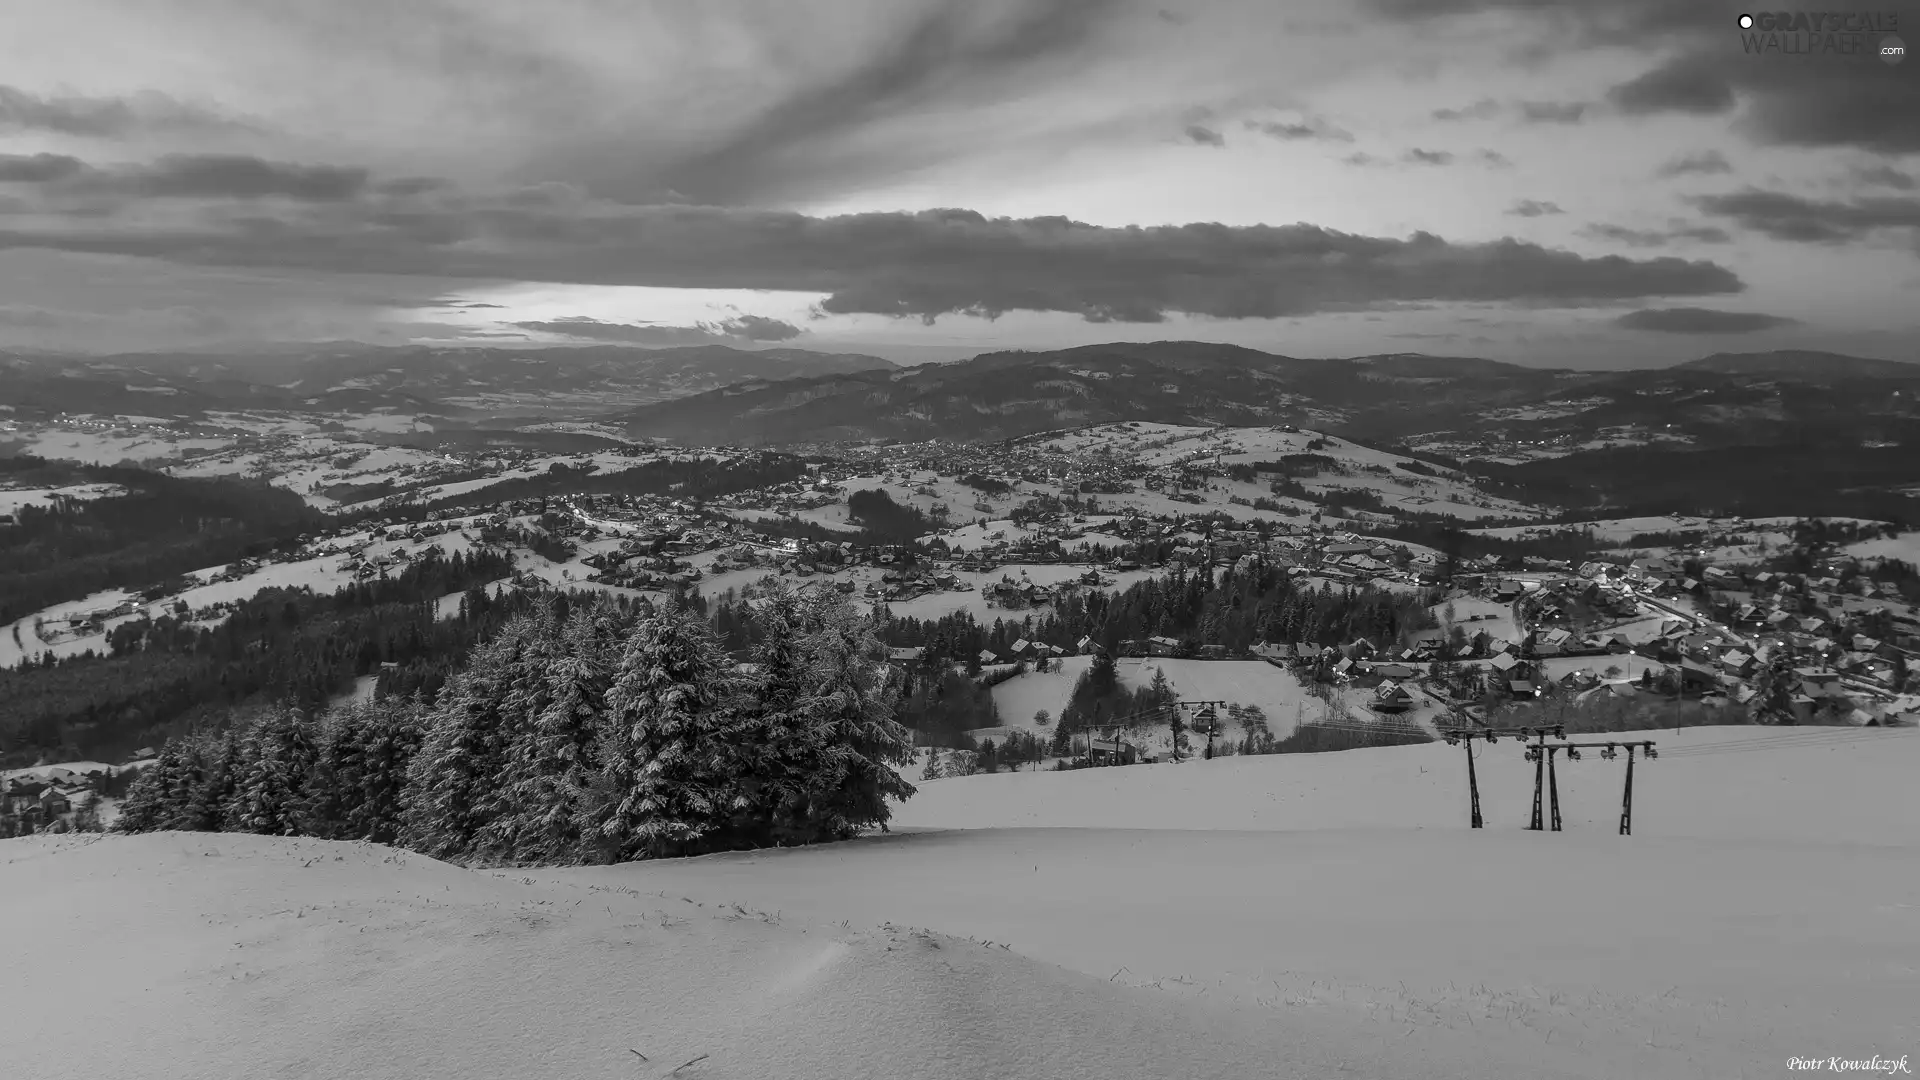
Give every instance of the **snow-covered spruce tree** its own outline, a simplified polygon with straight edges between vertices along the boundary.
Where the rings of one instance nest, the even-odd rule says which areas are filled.
[[[177,769],[170,775],[170,786],[166,801],[168,812],[160,828],[170,830],[197,831],[202,829],[203,823],[196,813],[195,797],[206,781],[208,760],[201,747],[201,739],[196,735],[190,735],[182,739]]]
[[[817,592],[801,606],[806,632],[801,649],[809,686],[803,704],[811,734],[820,747],[811,757],[806,778],[806,824],[818,839],[847,839],[876,824],[884,830],[891,814],[887,799],[905,800],[916,791],[894,768],[914,761],[912,733],[892,718],[897,690],[880,658],[886,654],[870,623],[842,595]]]
[[[310,723],[292,707],[278,706],[259,716],[245,732],[237,790],[226,817],[226,831],[255,833],[265,835],[298,835],[303,809],[317,754]]]
[[[738,687],[740,694],[731,718],[733,733],[728,743],[736,781],[726,806],[726,823],[712,838],[714,845],[741,848],[807,843],[817,837],[808,820],[809,776],[818,770],[821,741],[808,704],[809,675],[802,637],[803,614],[797,597],[782,584],[775,584],[754,619],[760,639],[753,652],[754,673]]]
[[[316,735],[316,760],[299,814],[301,834],[326,839],[351,839],[349,817],[360,796],[367,725],[365,703],[353,703],[346,706],[332,709],[321,718]]]
[[[399,836],[410,763],[420,746],[425,722],[425,709],[416,702],[388,698],[368,704],[358,797],[348,814],[347,837],[392,845]]]
[[[603,595],[593,604],[576,609],[568,620],[562,635],[564,654],[590,660],[609,672],[619,663],[627,639],[637,624],[639,613],[622,610],[612,597]]]
[[[596,746],[601,730],[610,678],[600,659],[589,654],[558,657],[548,667],[548,702],[531,727],[513,746],[508,764],[509,803],[513,808],[511,854],[517,861],[538,862],[578,861],[582,856],[580,817],[598,768]]]
[[[710,629],[692,611],[677,605],[642,620],[629,639],[606,698],[606,713],[599,751],[602,768],[582,817],[583,830],[596,858],[608,862],[694,853],[722,821],[726,803],[731,802],[727,730],[731,699],[731,668]]]
[[[485,818],[473,843],[473,855],[493,862],[515,862],[519,841],[527,820],[544,812],[546,808],[528,799],[539,794],[529,785],[531,763],[539,754],[532,746],[539,738],[541,720],[552,701],[550,669],[563,655],[562,627],[553,605],[544,606],[532,615],[522,647],[505,669],[505,694],[501,711],[502,760],[498,779],[482,808]]]
[[[516,616],[489,642],[473,651],[465,668],[444,686],[428,719],[420,746],[409,767],[400,841],[404,846],[440,859],[469,855],[490,814],[505,762],[507,735],[504,713],[512,675],[533,625],[530,619]]]
[[[115,831],[126,833],[148,832],[168,828],[167,823],[176,817],[178,810],[171,803],[179,776],[183,770],[184,742],[170,737],[162,745],[154,762],[142,768],[130,786],[115,824]]]
[[[220,831],[224,827],[228,811],[238,791],[242,760],[240,733],[232,728],[198,734],[192,740],[192,752],[199,760],[199,782],[190,794],[184,811],[182,828],[198,831]]]

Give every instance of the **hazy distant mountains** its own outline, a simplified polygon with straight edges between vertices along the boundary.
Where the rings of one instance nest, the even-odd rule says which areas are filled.
[[[1920,446],[1920,365],[1814,352],[1719,354],[1662,369],[1599,373],[1531,367],[1478,358],[1391,354],[1340,359],[1303,359],[1215,342],[1107,343],[1057,351],[988,353],[957,363],[902,368],[878,357],[780,348],[750,351],[717,346],[653,349],[614,345],[552,348],[319,345],[264,346],[242,352],[142,354],[101,357],[0,355],[0,401],[29,413],[98,412],[187,417],[214,408],[360,412],[392,409],[492,427],[574,418],[616,425],[635,437],[699,444],[799,444],[857,440],[993,440],[1067,427],[1124,420],[1235,424],[1298,423],[1381,444],[1442,431],[1461,439],[1578,440],[1630,427],[1676,435],[1699,446],[1881,441]]]
[[[575,412],[589,414],[696,394],[747,380],[786,379],[895,368],[881,357],[791,349],[741,350],[717,345],[654,349],[610,345],[551,348],[444,347],[424,346],[386,347],[341,343],[306,346],[268,346],[246,352],[128,354],[108,357],[16,356],[0,366],[0,399],[36,410],[184,415],[203,409],[254,408],[337,411],[395,409],[452,415]]]
[[[1192,342],[1103,344],[1048,353],[990,353],[962,363],[779,381],[752,381],[658,406],[636,408],[615,418],[637,437],[756,444],[875,439],[1001,439],[1057,428],[1125,420],[1227,424],[1299,423],[1379,442],[1435,431],[1567,434],[1625,425],[1678,426],[1721,442],[1721,436],[1773,441],[1768,428],[1808,424],[1853,427],[1876,416],[1910,417],[1913,395],[1894,396],[1889,386],[1920,383],[1920,365],[1817,353],[1724,354],[1666,369],[1598,373],[1528,367],[1483,359],[1396,354],[1340,359],[1299,359],[1234,346]]]

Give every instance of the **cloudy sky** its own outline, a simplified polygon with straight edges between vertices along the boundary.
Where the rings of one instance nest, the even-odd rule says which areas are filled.
[[[24,0],[0,15],[0,347],[125,351],[313,340],[774,345],[877,353],[905,362],[1120,339],[1207,338],[1306,356],[1425,351],[1571,366],[1638,366],[1731,349],[1812,348],[1920,359],[1920,61],[1743,54],[1737,4],[1692,0],[733,0],[700,4],[635,0]],[[1916,0],[1875,0],[1911,42],[1920,43]]]

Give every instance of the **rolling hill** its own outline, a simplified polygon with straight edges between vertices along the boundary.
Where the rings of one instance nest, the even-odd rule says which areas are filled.
[[[1342,360],[1299,359],[1236,346],[1199,342],[1099,344],[1051,352],[992,352],[961,363],[780,382],[749,382],[678,401],[671,407],[640,407],[617,417],[635,436],[683,440],[698,431],[731,443],[790,443],[869,439],[1003,439],[1059,428],[1128,420],[1183,424],[1307,422],[1332,429],[1348,427],[1376,436],[1423,430],[1470,405],[1526,400],[1581,378],[1580,374],[1473,359],[1398,354]]]
[[[212,408],[266,408],[302,411],[359,412],[387,409],[439,415],[546,413],[587,416],[621,407],[663,401],[748,380],[810,377],[895,367],[877,357],[786,348],[742,350],[715,345],[654,349],[610,345],[544,348],[381,346],[336,343],[305,347],[265,347],[251,354],[151,353],[88,358],[15,355],[0,370],[0,395],[27,408],[55,412],[117,412],[185,417]]]

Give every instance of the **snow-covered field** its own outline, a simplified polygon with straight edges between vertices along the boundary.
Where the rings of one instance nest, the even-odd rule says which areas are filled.
[[[1615,835],[1623,761],[1561,764],[1565,833],[1525,832],[1532,772],[1513,743],[1477,747],[1487,829],[1467,829],[1464,749],[1432,746],[930,781],[898,812],[896,834],[818,847],[594,868],[473,872],[380,846],[247,836],[37,837],[0,842],[0,924],[33,929],[8,938],[8,967],[35,975],[7,982],[0,1056],[23,1075],[197,1076],[838,1078],[1757,1077],[1787,1073],[1789,1058],[1898,1058],[1917,1049],[1911,1006],[1920,988],[1920,865],[1912,825],[1920,811],[1920,731],[1708,729],[1654,733],[1663,755],[1636,767],[1634,836]]]
[[[122,495],[127,490],[119,485],[97,483],[93,484],[70,485],[56,488],[0,488],[0,514],[11,514],[29,506],[39,509],[50,509],[62,500],[75,501],[88,501]]]
[[[1860,559],[1895,559],[1920,567],[1920,532],[1910,532],[1895,538],[1883,538],[1861,542],[1846,546],[1841,550]]]

